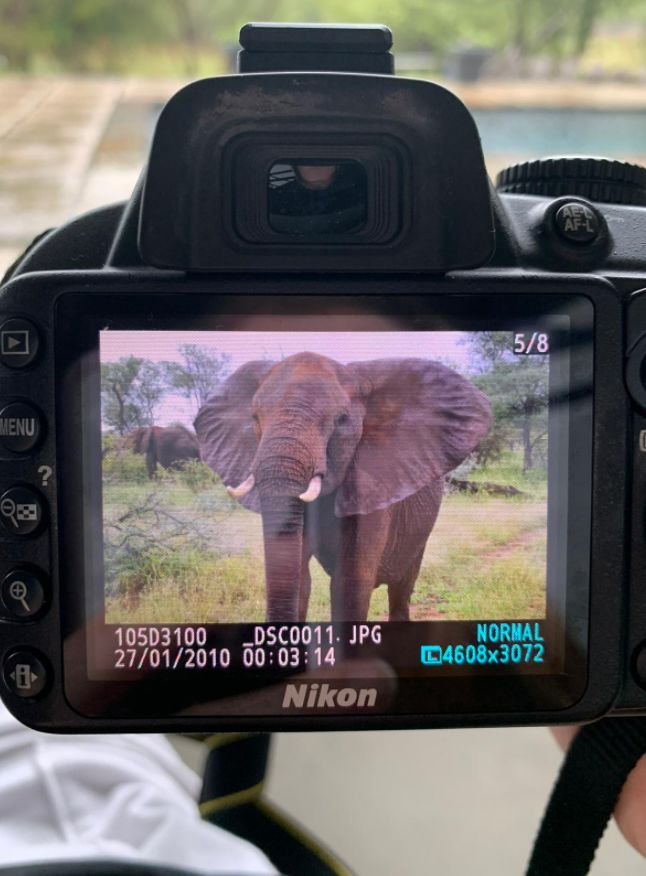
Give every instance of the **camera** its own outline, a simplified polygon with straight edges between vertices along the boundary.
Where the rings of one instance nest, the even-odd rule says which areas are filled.
[[[242,29],[238,74],[193,82],[168,101],[157,122],[146,167],[130,201],[95,210],[39,237],[10,270],[0,290],[0,686],[8,709],[29,726],[54,731],[445,727],[573,722],[642,711],[646,705],[645,479],[646,474],[646,170],[632,164],[586,157],[545,158],[508,168],[490,185],[475,124],[458,97],[432,82],[395,77],[388,28],[251,24]]]

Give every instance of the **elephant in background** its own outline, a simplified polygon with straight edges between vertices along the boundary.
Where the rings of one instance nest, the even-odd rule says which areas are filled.
[[[261,513],[264,541],[267,621],[306,621],[311,583],[308,562],[315,555],[331,579],[331,620],[365,621],[373,588],[383,583],[388,586],[389,620],[409,620],[410,601],[429,535],[437,518],[443,494],[444,476],[462,463],[491,426],[491,404],[484,394],[457,372],[437,362],[421,359],[384,359],[344,365],[322,355],[303,352],[278,362],[250,361],[235,371],[200,409],[194,423],[202,457],[245,507]]]
[[[199,446],[195,434],[185,427],[180,425],[165,427],[140,427],[132,431],[126,438],[123,446],[139,454],[145,454],[147,471],[150,479],[154,478],[158,464],[166,469],[176,468],[187,460],[200,458]]]

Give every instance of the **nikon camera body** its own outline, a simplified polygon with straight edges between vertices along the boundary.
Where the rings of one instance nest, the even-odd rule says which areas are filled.
[[[430,82],[394,77],[388,29],[248,25],[241,34],[240,74],[194,82],[175,95],[161,112],[145,171],[129,202],[94,211],[40,237],[10,270],[0,291],[0,689],[8,708],[25,724],[51,731],[432,727],[575,722],[646,707],[645,476],[646,472],[646,169],[594,158],[547,159],[509,168],[490,186],[474,121],[454,94]]]

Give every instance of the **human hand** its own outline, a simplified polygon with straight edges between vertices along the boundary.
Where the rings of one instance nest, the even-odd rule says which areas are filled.
[[[627,842],[632,846],[642,855],[646,858],[646,755],[643,755],[629,775],[622,789],[614,811],[614,817],[618,827]],[[557,726],[550,729],[561,749],[565,752],[580,728],[576,726]]]

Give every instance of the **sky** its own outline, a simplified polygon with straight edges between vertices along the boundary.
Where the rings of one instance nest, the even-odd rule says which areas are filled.
[[[468,346],[463,343],[468,334],[464,332],[366,331],[357,332],[203,331],[125,331],[107,330],[101,332],[100,355],[102,362],[113,362],[132,355],[153,361],[183,361],[179,348],[185,344],[194,344],[214,353],[227,353],[231,358],[231,372],[252,359],[281,359],[296,353],[307,351],[324,355],[341,363],[374,359],[412,357],[440,360],[448,364],[456,364],[462,371],[468,367]],[[162,426],[178,421],[190,427],[197,412],[194,403],[178,395],[170,394],[157,406],[155,423]]]

